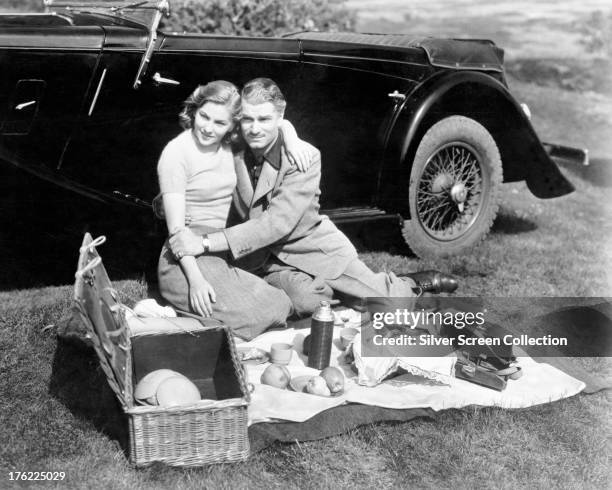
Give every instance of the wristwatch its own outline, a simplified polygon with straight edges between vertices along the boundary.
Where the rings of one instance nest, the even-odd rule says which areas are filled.
[[[209,252],[210,250],[210,241],[207,234],[204,234],[202,238],[202,243],[204,251],[202,252],[205,254]]]

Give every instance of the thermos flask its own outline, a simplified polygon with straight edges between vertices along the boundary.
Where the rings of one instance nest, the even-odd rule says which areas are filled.
[[[312,315],[310,339],[310,348],[308,358],[308,366],[317,369],[322,369],[329,366],[333,336],[334,324],[334,317],[329,301],[321,301],[319,306]]]

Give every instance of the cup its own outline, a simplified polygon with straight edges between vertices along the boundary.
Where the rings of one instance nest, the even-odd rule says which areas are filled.
[[[272,363],[278,364],[285,365],[289,364],[293,352],[291,344],[283,343],[272,343],[270,351],[270,355]]]
[[[359,331],[356,328],[348,327],[340,330],[340,342],[342,349],[346,349],[350,343],[352,341]]]

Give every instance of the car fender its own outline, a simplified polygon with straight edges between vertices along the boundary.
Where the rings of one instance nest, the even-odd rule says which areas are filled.
[[[414,155],[421,139],[428,129],[439,120],[452,115],[462,115],[476,120],[489,131],[497,143],[502,159],[505,182],[525,180],[531,192],[539,198],[549,198],[564,195],[574,190],[573,186],[562,174],[545,150],[527,116],[502,82],[487,74],[471,71],[438,72],[417,86],[407,96],[397,111],[386,141],[382,169],[379,177],[378,204],[384,208],[391,208],[408,216],[408,204],[405,193]],[[401,198],[406,204],[400,204]]]

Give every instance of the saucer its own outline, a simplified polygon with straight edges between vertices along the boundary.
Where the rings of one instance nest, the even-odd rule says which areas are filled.
[[[317,395],[306,391],[306,386],[308,382],[313,376],[307,375],[303,375],[301,376],[297,376],[291,379],[289,386],[293,391],[297,392],[301,392],[312,395],[324,397],[335,397],[339,396],[343,394],[344,390],[341,390],[328,396],[322,395]]]
[[[270,361],[270,354],[266,351],[262,349],[255,347],[238,347],[237,350],[239,359],[241,363],[249,365],[257,365],[265,363]]]

